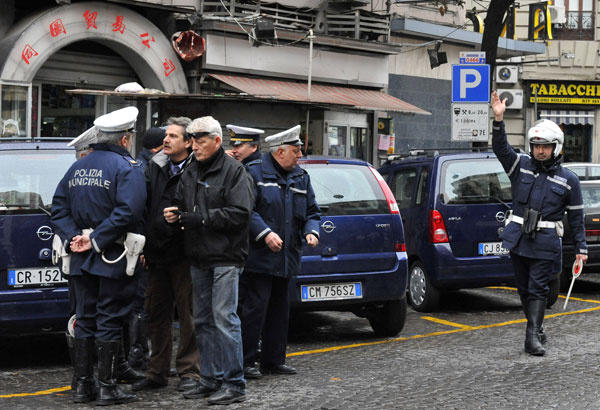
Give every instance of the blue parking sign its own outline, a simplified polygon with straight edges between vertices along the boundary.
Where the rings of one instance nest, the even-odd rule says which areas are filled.
[[[489,102],[490,94],[490,65],[475,65],[471,64],[459,65],[452,65],[452,102]]]

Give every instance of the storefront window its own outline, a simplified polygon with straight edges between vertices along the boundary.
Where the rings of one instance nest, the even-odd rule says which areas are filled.
[[[95,118],[95,114],[96,97],[93,95],[71,95],[66,93],[66,89],[73,88],[60,85],[48,84],[42,84],[41,123],[41,137],[47,137],[72,138],[76,137],[92,126]]]
[[[0,87],[1,100],[0,107],[0,137],[4,138],[27,137],[27,106],[28,86],[7,85],[3,84]]]
[[[344,126],[327,126],[328,146],[328,154],[335,156],[346,156],[346,142],[347,128]]]
[[[563,157],[565,162],[586,162],[590,161],[590,150],[592,134],[592,126],[588,124],[561,124],[564,134]]]

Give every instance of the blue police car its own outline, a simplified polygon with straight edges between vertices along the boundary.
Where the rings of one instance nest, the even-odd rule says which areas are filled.
[[[379,170],[388,183],[395,197],[402,215],[407,240],[406,245],[409,262],[409,301],[416,311],[428,312],[437,309],[442,291],[513,283],[513,270],[507,250],[503,248],[499,234],[504,225],[506,211],[510,208],[512,199],[509,179],[495,155],[490,152],[441,153],[436,151],[414,151],[406,155],[389,160]],[[554,305],[559,293],[559,277],[551,282],[548,306]]]
[[[393,336],[399,333],[404,326],[406,315],[407,262],[403,226],[395,200],[389,188],[377,171],[366,162],[347,158],[310,157],[300,160],[299,165],[309,173],[317,202],[322,212],[320,224],[320,241],[316,248],[304,247],[299,274],[290,281],[290,299],[293,310],[335,310],[350,311],[361,317],[366,317],[376,334],[382,336]]]
[[[65,329],[70,312],[66,280],[62,278],[58,267],[52,265],[51,258],[52,241],[54,233],[49,217],[53,194],[58,182],[75,159],[75,151],[64,143],[36,142],[0,142],[0,332],[32,331],[58,329]]]

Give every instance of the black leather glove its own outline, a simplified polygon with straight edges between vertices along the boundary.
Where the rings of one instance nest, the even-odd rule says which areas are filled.
[[[200,229],[204,226],[204,222],[202,216],[194,213],[182,212],[179,220],[181,225],[184,230],[195,229]]]

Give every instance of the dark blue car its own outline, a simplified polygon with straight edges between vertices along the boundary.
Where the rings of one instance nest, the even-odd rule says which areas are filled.
[[[304,247],[299,276],[292,279],[290,286],[290,300],[294,309],[313,310],[338,310],[351,311],[361,317],[367,317],[375,333],[382,336],[392,336],[398,334],[404,326],[406,314],[407,261],[402,223],[396,202],[388,186],[376,170],[364,161],[344,158],[311,157],[300,160],[300,166],[309,173],[318,204],[322,211],[320,227],[320,242],[316,248]]]
[[[58,182],[75,159],[75,151],[62,143],[28,142],[18,143],[0,142],[0,332],[31,331],[65,329],[70,313],[66,280],[62,278],[58,267],[52,265],[51,258],[52,239],[54,234],[49,215],[53,194]]]
[[[513,270],[507,251],[502,246],[499,234],[504,225],[505,215],[511,204],[510,180],[493,153],[486,152],[441,153],[420,151],[388,161],[379,170],[389,184],[399,206],[407,239],[406,244],[409,263],[409,300],[416,310],[426,312],[437,309],[441,291],[513,283]],[[557,278],[552,284],[547,304],[551,305],[557,300],[559,283]]]

